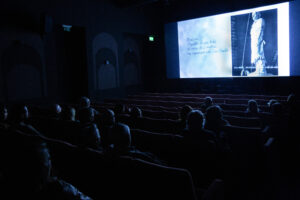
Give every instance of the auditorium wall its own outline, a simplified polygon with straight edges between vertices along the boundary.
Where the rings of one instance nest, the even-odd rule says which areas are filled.
[[[134,6],[121,8],[107,0],[68,0],[64,1],[54,0],[41,1],[33,0],[26,1],[18,0],[8,0],[1,3],[0,10],[0,70],[0,102],[28,101],[28,102],[44,100],[53,102],[74,101],[81,95],[87,95],[94,99],[101,99],[105,97],[120,95],[121,96],[131,91],[137,91],[142,89],[141,65],[142,61],[142,48],[141,38],[157,31],[162,26],[156,21],[159,17],[151,12],[151,8],[139,7]],[[79,33],[81,42],[85,42],[81,67],[87,72],[81,74],[79,70],[72,72],[72,62],[66,61],[65,54],[73,48],[64,46],[72,41],[63,30],[62,24],[72,25],[75,32],[75,27],[84,34]],[[72,88],[76,81],[87,84],[76,91]],[[76,47],[76,37],[74,43],[71,47]],[[126,59],[127,53],[132,59]],[[69,94],[71,90],[78,94]],[[72,35],[72,27],[69,35]],[[78,59],[73,56],[74,60]]]

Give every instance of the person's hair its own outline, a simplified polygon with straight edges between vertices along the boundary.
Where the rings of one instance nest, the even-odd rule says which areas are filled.
[[[203,113],[199,110],[194,110],[190,112],[187,116],[187,127],[189,131],[198,131],[202,129],[204,125],[205,121],[205,118]]]
[[[115,116],[114,112],[110,109],[104,109],[102,115],[101,119],[102,117],[101,123],[102,121],[102,125],[106,126],[110,126],[115,124]]]
[[[89,98],[84,96],[80,98],[79,104],[80,108],[89,108],[90,107],[90,103],[91,103]]]
[[[258,113],[259,112],[258,105],[256,101],[252,99],[251,98],[248,102],[247,112],[252,113]]]
[[[24,192],[28,192],[36,190],[44,184],[45,184],[48,179],[50,175],[51,165],[51,161],[49,152],[46,143],[40,140],[30,138],[26,138],[29,136],[22,136],[25,138],[18,138],[19,136],[13,137],[10,139],[13,140],[14,144],[11,148],[6,149],[9,153],[3,156],[1,156],[4,160],[3,165],[7,165],[5,174],[9,175],[9,185],[20,189],[27,190]]]
[[[204,100],[205,106],[212,106],[213,102],[213,99],[212,98],[208,96],[207,98],[206,96]]]
[[[128,151],[131,145],[131,137],[130,128],[126,125],[121,123],[117,123],[113,128],[113,129],[110,135],[109,136],[109,140],[111,144],[113,144],[114,149],[117,151]]]
[[[58,115],[61,114],[62,110],[61,106],[58,104],[54,104],[52,110],[52,111],[54,115]]]
[[[7,120],[8,116],[8,111],[6,107],[7,106],[1,105],[0,108],[0,121],[4,121]]]
[[[182,121],[186,121],[187,117],[188,114],[193,110],[191,106],[187,105],[185,105],[181,108],[180,113],[180,120]]]
[[[29,111],[27,106],[26,105],[18,104],[16,105],[14,105],[11,112],[12,120],[16,122],[26,120],[29,116]]]
[[[94,120],[94,112],[92,108],[84,108],[80,109],[78,113],[78,117],[80,122],[83,123],[93,122]]]
[[[290,94],[287,99],[287,105],[292,106],[296,103],[296,96],[294,94]]]
[[[267,104],[269,108],[270,110],[272,106],[274,103],[280,103],[275,99],[270,99]]]
[[[65,120],[75,121],[76,115],[76,109],[72,107],[68,106],[69,107],[64,108],[62,114],[62,118]]]
[[[142,117],[142,112],[140,108],[138,107],[133,107],[131,110],[130,116],[133,118],[138,118]]]
[[[218,121],[223,119],[223,110],[219,107],[221,106],[215,105],[213,106],[211,106],[206,109],[206,120],[207,122],[214,121]]]

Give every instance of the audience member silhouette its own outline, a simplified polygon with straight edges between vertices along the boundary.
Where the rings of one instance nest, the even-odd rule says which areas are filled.
[[[273,103],[271,107],[271,116],[268,121],[266,128],[262,132],[262,138],[265,143],[265,147],[267,147],[269,154],[271,151],[273,160],[275,157],[277,161],[277,164],[276,168],[278,168],[281,174],[286,174],[292,172],[292,170],[295,170],[295,166],[300,166],[295,162],[295,158],[299,152],[299,139],[298,132],[292,129],[291,128],[289,122],[289,118],[285,110],[283,105],[280,103]]]
[[[159,159],[151,153],[145,152],[140,151],[132,146],[131,145],[131,136],[130,129],[127,125],[120,123],[116,123],[111,132],[109,136],[110,146],[110,147],[107,152],[109,155],[116,156],[128,156],[141,159],[150,162],[158,164],[164,165],[164,162]]]
[[[0,106],[0,128],[8,128],[7,120],[8,118],[8,111],[6,107],[7,106]]]
[[[214,100],[210,97],[206,97],[204,100],[204,101],[201,106],[201,111],[204,112],[206,111],[206,109],[214,104],[213,101]]]
[[[258,105],[256,101],[252,99],[248,101],[248,106],[245,112],[247,113],[245,114],[249,117],[258,117],[258,114],[260,111],[258,107]]]
[[[1,168],[3,172],[3,181],[1,187],[2,195],[9,199],[43,199],[47,200],[58,199],[65,199],[69,200],[78,199],[91,199],[83,194],[76,188],[72,185],[51,175],[51,168],[52,168],[50,156],[46,143],[38,139],[16,133],[11,133],[5,137],[5,141],[1,141],[0,153],[1,161]]]
[[[5,122],[7,120],[8,116],[8,111],[6,106],[0,106],[0,120],[1,122]]]
[[[100,134],[96,124],[94,122],[94,118],[95,114],[92,108],[83,108],[79,111],[78,116],[79,114],[79,120],[81,125],[78,141],[78,145],[82,147],[87,147],[95,149],[100,149]]]
[[[223,114],[223,110],[217,105],[212,106],[208,107],[206,111],[206,115],[205,128],[209,130],[214,131],[217,135],[217,137],[220,137],[220,133],[223,129],[224,126],[229,125],[230,125],[228,121],[224,119]]]
[[[287,103],[287,111],[289,127],[291,133],[295,133],[293,135],[293,139],[294,137],[295,141],[299,141],[300,137],[300,135],[294,130],[298,130],[299,124],[298,126],[299,121],[299,117],[300,109],[299,101],[297,102],[296,96],[295,94],[291,94],[288,96]]]
[[[292,106],[296,104],[296,95],[294,94],[290,94],[287,99],[287,105]]]
[[[80,110],[86,108],[91,108],[93,110],[94,114],[95,115],[99,115],[99,112],[98,111],[91,107],[91,102],[89,98],[84,96],[80,98],[79,102],[79,106],[78,110]]]
[[[215,170],[216,170],[215,166],[216,162],[217,150],[216,138],[214,132],[204,129],[205,119],[203,113],[199,110],[193,110],[188,114],[187,119],[187,127],[185,131],[183,131],[182,152],[179,157],[184,166],[181,167],[185,167],[191,172],[195,182],[199,186],[203,186],[210,183],[216,173]]]
[[[50,112],[50,116],[48,116],[54,119],[59,119],[57,120],[61,119],[62,109],[60,105],[58,104],[54,104],[51,108]]]
[[[270,99],[267,104],[268,106],[268,112],[272,113],[271,112],[271,109],[273,104],[276,103],[280,103],[275,99]]]
[[[64,107],[62,114],[62,119],[68,121],[76,121],[76,112],[75,108],[69,106],[65,108]]]
[[[180,129],[183,130],[187,127],[186,126],[187,115],[193,110],[191,106],[187,105],[186,105],[182,107],[179,114],[179,121]]]
[[[204,127],[209,130],[212,131],[216,134],[216,142],[218,150],[219,151],[223,154],[227,156],[227,154],[230,154],[231,150],[230,146],[228,142],[228,137],[226,131],[224,131],[225,126],[229,126],[231,124],[226,120],[224,119],[222,110],[219,105],[215,105],[208,108],[207,107],[206,114],[206,119]]]
[[[80,98],[79,105],[79,109],[86,108],[90,108],[91,102],[90,104],[90,99],[87,97],[84,96]]]
[[[102,145],[104,149],[107,149],[110,143],[109,140],[109,134],[111,133],[114,126],[116,122],[115,115],[113,111],[109,109],[105,109],[101,112],[101,116],[97,119],[97,123],[100,130],[101,142]]]
[[[290,94],[287,99],[287,103],[286,104],[287,108],[286,108],[288,116],[289,116],[289,121],[291,125],[292,126],[296,125],[297,121],[298,121],[298,117],[300,109],[299,108],[299,104],[297,104],[296,97],[296,95],[294,94]]]
[[[272,137],[276,139],[282,140],[283,138],[288,136],[288,132],[287,134],[288,128],[288,120],[283,108],[282,104],[278,103],[274,103],[271,107],[271,116],[268,121],[268,125],[264,130],[263,132],[265,133],[267,137]]]
[[[11,124],[13,129],[18,130],[27,134],[32,135],[40,135],[39,131],[36,130],[33,126],[28,123],[29,114],[28,107],[24,105],[15,105],[12,110],[11,112],[12,120]]]
[[[215,141],[216,139],[215,133],[211,131],[204,129],[205,119],[205,118],[203,114],[200,110],[194,110],[190,112],[187,117],[187,123],[186,121],[187,127],[184,136],[185,138],[189,138],[192,140],[210,140]]]
[[[138,107],[134,107],[131,109],[130,116],[133,120],[134,120],[138,118],[141,118],[142,116],[142,110]]]

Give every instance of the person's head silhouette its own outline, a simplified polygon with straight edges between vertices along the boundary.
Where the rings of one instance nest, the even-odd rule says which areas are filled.
[[[205,120],[204,116],[202,112],[198,110],[194,110],[190,112],[187,117],[187,127],[189,131],[194,132],[201,131],[199,130],[203,129],[203,128],[205,121]]]

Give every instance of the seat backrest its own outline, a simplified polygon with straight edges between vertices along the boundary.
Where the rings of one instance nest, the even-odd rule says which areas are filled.
[[[226,115],[224,115],[224,117],[231,125],[243,127],[255,127],[259,128],[261,126],[261,122],[260,118],[254,117],[256,118],[252,117],[251,118],[249,117],[241,117]]]

